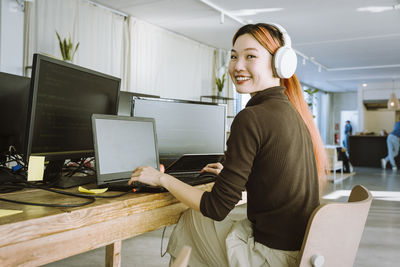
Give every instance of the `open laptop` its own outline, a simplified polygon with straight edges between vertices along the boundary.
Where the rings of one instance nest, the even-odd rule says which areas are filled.
[[[95,156],[96,160],[97,182],[98,187],[107,187],[111,190],[124,191],[132,190],[133,186],[128,186],[127,183],[133,170],[139,166],[150,166],[159,169],[159,160],[155,122],[153,118],[146,118],[104,115],[94,114],[92,117],[92,124]],[[170,166],[166,170],[169,174],[173,175],[187,183],[193,185],[205,183],[215,180],[215,176],[208,174],[202,175],[202,177],[185,175],[179,177],[179,166],[185,167],[191,157],[185,155]],[[166,191],[164,188],[145,185],[136,183],[135,187],[145,192],[161,192]],[[196,165],[197,172],[200,173],[201,168],[205,166],[204,161],[204,155],[192,155],[193,157],[203,161]],[[209,160],[212,160],[218,155],[211,155]],[[215,162],[210,161],[208,163]]]
[[[224,154],[218,153],[211,153],[209,154],[185,154],[183,155],[166,168],[165,172],[181,180],[190,184],[194,183],[190,180],[194,177],[198,177],[201,181],[201,183],[210,181],[215,181],[215,175],[208,173],[200,174],[203,167],[210,163],[221,162],[223,161]]]

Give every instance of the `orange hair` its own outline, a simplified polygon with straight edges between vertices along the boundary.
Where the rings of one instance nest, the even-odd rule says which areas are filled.
[[[319,131],[314,123],[312,115],[304,98],[302,89],[296,75],[294,75],[288,79],[281,79],[280,84],[286,87],[285,93],[290,101],[302,118],[308,129],[312,140],[316,162],[319,180],[320,190],[322,188],[326,180],[325,180],[328,168],[327,169],[328,163],[326,153],[324,147]],[[283,38],[281,33],[275,26],[262,23],[256,24],[249,24],[242,27],[235,34],[232,41],[233,45],[239,36],[246,34],[252,35],[262,46],[268,50],[271,55],[274,55],[277,50],[283,45]],[[272,67],[275,73],[274,67],[271,61]]]

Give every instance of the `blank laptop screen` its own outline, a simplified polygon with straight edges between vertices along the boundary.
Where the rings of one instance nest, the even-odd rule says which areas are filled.
[[[154,119],[146,118],[139,118],[98,115],[94,115],[93,120],[96,161],[96,165],[98,180],[98,184],[129,178],[133,170],[139,166],[151,166],[157,169],[159,168],[159,163],[155,130],[155,124]]]

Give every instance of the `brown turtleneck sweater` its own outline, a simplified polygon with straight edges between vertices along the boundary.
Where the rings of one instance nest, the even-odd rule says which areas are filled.
[[[211,192],[205,192],[202,197],[200,207],[202,214],[215,220],[223,220],[241,198],[241,192],[247,189],[247,215],[253,226],[255,241],[275,249],[292,251],[300,249],[308,220],[312,212],[319,204],[319,193],[317,172],[311,137],[303,120],[284,94],[285,87],[278,86],[267,89],[258,93],[250,99],[245,109],[238,113],[231,126],[231,133],[227,143],[224,167],[217,179]]]

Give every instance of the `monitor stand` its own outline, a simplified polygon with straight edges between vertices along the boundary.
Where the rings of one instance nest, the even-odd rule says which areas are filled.
[[[80,176],[62,176],[62,169],[64,165],[64,160],[54,160],[49,162],[45,170],[44,175],[44,182],[49,184],[53,187],[65,189],[87,184],[92,183],[96,183],[96,175]]]

